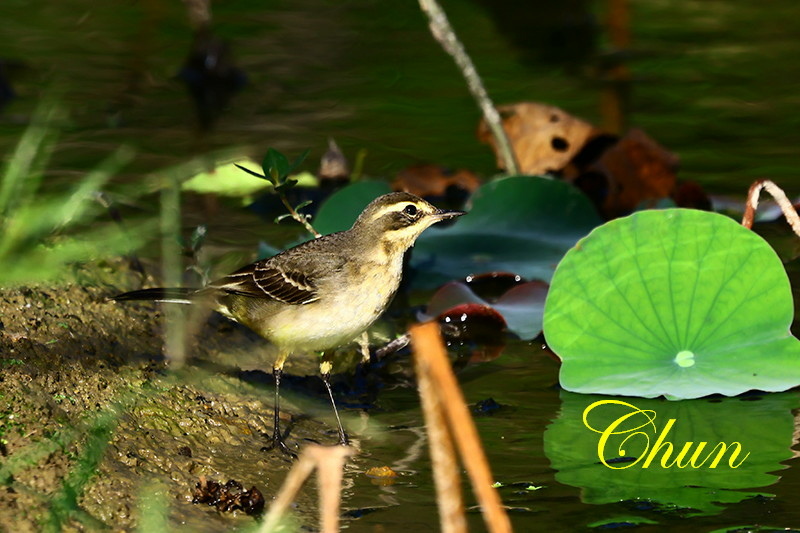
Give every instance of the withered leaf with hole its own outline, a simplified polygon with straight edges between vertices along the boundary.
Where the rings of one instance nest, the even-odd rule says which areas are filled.
[[[534,175],[561,171],[571,160],[590,137],[599,133],[598,129],[586,122],[570,115],[557,107],[531,102],[521,102],[497,107],[502,118],[503,126],[515,152],[520,173]],[[491,145],[497,157],[498,168],[504,168],[494,140],[486,123],[482,120],[479,125],[477,134],[479,141]]]
[[[447,195],[449,190],[455,189],[471,194],[481,185],[479,179],[471,170],[463,169],[449,170],[438,165],[430,164],[419,164],[405,168],[398,173],[391,185],[392,190],[408,192],[424,198],[433,197],[442,197]]]

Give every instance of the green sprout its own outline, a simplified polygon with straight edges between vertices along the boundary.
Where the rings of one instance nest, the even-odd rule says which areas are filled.
[[[306,150],[290,163],[286,156],[273,148],[269,148],[262,164],[263,175],[236,164],[238,168],[256,177],[266,180],[273,184],[273,189],[290,214],[277,217],[276,223],[289,216],[303,225],[307,231],[317,237],[321,236],[309,222],[309,216],[301,214],[297,211],[310,204],[307,200],[293,207],[286,196],[286,191],[297,185],[297,180],[289,176],[302,164],[311,150]]]

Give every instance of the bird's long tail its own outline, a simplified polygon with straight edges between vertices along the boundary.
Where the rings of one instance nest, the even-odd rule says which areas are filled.
[[[111,299],[118,301],[148,300],[153,301],[173,303],[190,304],[194,301],[193,296],[199,290],[195,288],[152,288],[148,289],[144,289],[128,292],[114,296]]]

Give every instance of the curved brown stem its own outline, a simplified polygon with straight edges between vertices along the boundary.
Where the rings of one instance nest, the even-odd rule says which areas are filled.
[[[770,180],[762,179],[754,182],[749,189],[745,209],[741,225],[751,230],[758,205],[760,192],[763,188],[774,198],[781,210],[788,223],[789,223],[796,235],[800,236],[800,217],[783,190]]]

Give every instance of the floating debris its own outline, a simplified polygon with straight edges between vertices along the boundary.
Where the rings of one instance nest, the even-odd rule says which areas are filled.
[[[234,480],[230,480],[224,485],[201,476],[192,494],[192,503],[197,504],[204,503],[210,506],[215,506],[219,512],[232,512],[239,509],[249,515],[260,514],[263,510],[265,502],[262,493],[254,486],[247,490],[243,490],[242,484]]]

